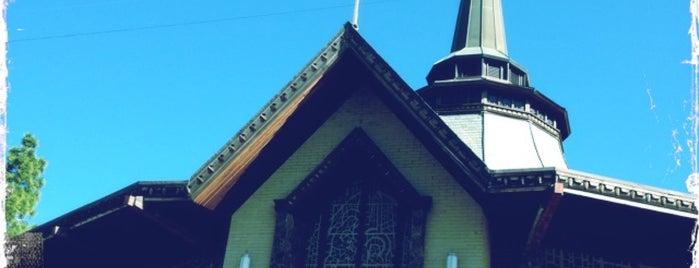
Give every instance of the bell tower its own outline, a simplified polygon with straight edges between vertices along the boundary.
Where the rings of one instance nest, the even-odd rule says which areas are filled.
[[[454,131],[492,170],[552,167],[567,169],[563,152],[562,141],[570,135],[570,129],[566,110],[530,86],[527,71],[508,56],[501,0],[461,0],[451,51],[446,57],[436,62],[427,76],[428,85],[417,91]]]

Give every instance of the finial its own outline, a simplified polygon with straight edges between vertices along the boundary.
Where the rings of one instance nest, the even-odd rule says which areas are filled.
[[[359,26],[358,22],[359,16],[359,10],[360,0],[355,0],[354,10],[352,22],[352,26],[357,30],[359,30]]]

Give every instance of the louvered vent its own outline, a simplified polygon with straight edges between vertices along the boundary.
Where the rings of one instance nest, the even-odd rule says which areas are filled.
[[[489,64],[487,66],[487,71],[486,76],[495,78],[502,79],[502,68],[501,70],[500,66],[497,66]]]
[[[520,74],[513,72],[512,71],[510,78],[510,82],[515,85],[522,86],[523,86],[523,76]]]
[[[481,75],[481,60],[476,58],[477,59],[473,59],[465,60],[462,62],[457,63],[457,77],[463,78],[464,77],[477,77]]]

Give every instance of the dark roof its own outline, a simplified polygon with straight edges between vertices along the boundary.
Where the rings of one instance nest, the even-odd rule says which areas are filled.
[[[125,206],[134,206],[135,202],[131,204],[124,198],[140,196],[147,199],[164,199],[172,201],[186,201],[190,200],[186,187],[186,181],[139,181],[123,188],[111,194],[92,202],[36,227],[31,230],[33,232],[43,232],[45,237],[50,237],[54,227],[58,226],[63,229],[81,225],[89,222]]]
[[[41,225],[29,231],[39,233],[43,236],[45,267],[173,267],[180,264],[196,262],[209,263],[222,260],[222,251],[218,250],[224,243],[226,235],[225,222],[212,212],[193,203],[188,195],[185,180],[172,182],[137,182],[107,196]]]

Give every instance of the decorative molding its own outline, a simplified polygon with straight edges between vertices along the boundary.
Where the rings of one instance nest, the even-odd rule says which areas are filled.
[[[492,171],[492,178],[487,182],[488,192],[492,193],[511,192],[528,191],[545,190],[550,188],[556,181],[556,171],[553,169],[533,169],[529,170],[525,169],[523,170],[501,171]]]
[[[696,197],[687,194],[683,194],[634,184],[627,182],[606,178],[578,172],[568,171],[557,171],[557,181],[563,183],[565,188],[578,190],[599,195],[606,196],[633,202],[694,214],[697,215],[697,208],[695,203]]]
[[[301,97],[306,88],[314,85],[312,82],[317,80],[335,60],[341,50],[342,42],[342,37],[345,31],[343,30],[334,37],[328,45],[308,64],[276,95],[235,135],[215,154],[199,168],[189,180],[187,187],[194,199],[218,174],[236,158],[251,141],[262,132],[274,121],[283,110],[292,104],[295,99]]]
[[[590,174],[568,170],[544,169],[535,169],[492,171],[493,178],[488,183],[488,193],[498,193],[528,191],[539,191],[551,189],[555,183],[562,183],[565,189],[571,189],[602,197],[607,197],[624,201],[696,215],[697,211],[694,197],[690,195],[663,190]]]
[[[494,101],[488,98],[491,96],[497,98],[501,95],[493,93],[493,95],[468,101],[446,104],[435,103],[432,108],[440,115],[447,115],[470,114],[486,112],[490,112],[510,117],[529,121],[540,127],[557,138],[561,139],[561,130],[558,129],[558,121],[554,118],[550,117],[539,109],[534,109],[540,105],[531,98],[523,97],[513,97],[508,100],[511,102],[519,101],[523,106],[517,109],[514,105],[504,105],[498,102],[498,98]],[[486,96],[487,92],[491,92],[487,87],[472,89],[481,95]],[[524,95],[532,95],[536,93],[533,91],[524,90]],[[455,97],[453,94],[448,96]],[[448,93],[443,93],[444,96]]]

